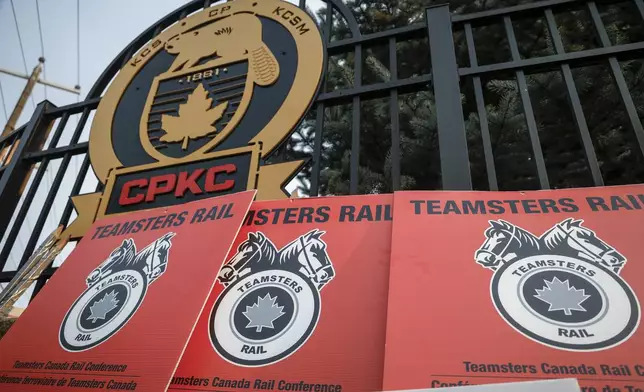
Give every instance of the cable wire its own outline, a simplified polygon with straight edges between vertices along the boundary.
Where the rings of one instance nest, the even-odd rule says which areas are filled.
[[[24,68],[26,74],[29,75],[29,72],[27,66],[24,50],[19,27],[16,14],[13,0],[10,0],[13,16],[16,29],[20,47],[23,62]],[[35,102],[33,97],[34,96],[30,94],[33,107],[34,107],[35,110]]]
[[[77,60],[77,83],[75,87],[80,90],[80,66],[81,62],[80,57],[80,0],[77,0],[76,4],[77,12],[76,16],[77,16]],[[74,167],[75,172],[79,171],[78,163],[78,159],[73,158],[72,159]],[[80,114],[76,114],[76,127],[78,127]],[[76,95],[77,103],[80,101],[80,94]]]
[[[4,96],[2,85],[2,83],[0,80],[0,97],[2,100],[4,115],[6,120],[4,121],[7,122],[8,122],[8,117],[7,113],[6,102]]]
[[[39,0],[36,0],[36,8],[38,25],[39,37],[40,39],[41,57],[43,61],[43,75],[45,80],[47,79],[46,72],[46,65],[44,62],[45,58],[44,43],[41,19],[39,7]],[[54,176],[53,171],[51,166],[48,166],[45,172],[46,187],[50,188],[54,180]],[[54,221],[58,221],[56,210],[56,208],[52,208],[51,213],[53,216]],[[47,100],[47,87],[48,86],[44,85],[44,96]]]
[[[40,12],[39,7],[39,0],[36,0],[36,8],[38,25],[38,29],[40,38],[41,54],[42,59],[44,60],[45,58],[44,43],[42,29]],[[46,72],[46,66],[43,62],[43,75],[45,80],[47,79]],[[47,98],[47,87],[48,86],[44,85],[44,96],[46,100]]]

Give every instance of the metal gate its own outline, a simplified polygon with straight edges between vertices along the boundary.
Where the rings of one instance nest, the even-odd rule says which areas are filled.
[[[534,72],[554,72],[560,77],[585,159],[590,181],[574,182],[568,186],[623,183],[613,171],[602,170],[602,159],[598,158],[597,143],[592,137],[573,76],[574,68],[601,63],[608,67],[628,122],[622,131],[633,136],[629,153],[644,157],[644,133],[638,110],[623,74],[622,61],[644,57],[644,42],[612,43],[595,1],[565,0],[548,0],[473,13],[451,14],[448,5],[431,6],[416,23],[370,34],[361,34],[359,22],[341,0],[326,0],[327,6],[320,24],[326,42],[329,62],[345,65],[348,54],[354,59],[349,82],[341,88],[325,84],[305,120],[307,131],[299,127],[292,140],[313,146],[299,150],[312,158],[302,177],[309,195],[329,195],[324,146],[334,143],[325,138],[325,129],[330,126],[328,110],[342,106],[352,109],[345,137],[348,177],[345,181],[350,194],[361,194],[361,154],[364,120],[361,105],[373,99],[387,100],[389,123],[381,125],[389,134],[386,140],[377,140],[389,145],[383,175],[385,186],[369,188],[369,192],[415,189],[467,190],[472,189],[506,190],[522,188],[534,180],[534,184],[524,188],[545,189],[562,186],[556,170],[548,167],[528,87],[528,80]],[[18,268],[24,264],[44,235],[43,230],[57,196],[68,200],[56,224],[68,224],[73,212],[68,196],[78,195],[89,174],[88,143],[79,141],[107,86],[122,66],[145,44],[164,29],[192,13],[211,5],[211,1],[196,0],[173,12],[137,37],[107,68],[81,103],[59,107],[45,101],[38,105],[30,121],[24,126],[0,138],[0,151],[4,151],[0,168],[0,232],[3,241],[0,251],[0,284],[10,282],[17,268],[7,268],[10,255],[15,258]],[[526,182],[505,181],[498,173],[507,169],[509,161],[499,161],[497,156],[500,142],[491,128],[493,121],[486,106],[485,81],[497,75],[511,79],[516,86],[517,104],[521,113],[518,118],[527,130],[527,155],[535,170],[534,178]],[[401,134],[400,94],[429,92],[428,99],[419,103],[434,115],[438,150],[424,153],[431,157],[428,178],[436,178],[406,186],[401,166],[406,137]],[[555,13],[582,10],[589,16],[600,43],[599,47],[567,51],[559,31]],[[516,23],[527,18],[541,18],[555,52],[525,59],[517,42]],[[509,47],[510,59],[482,64],[477,56],[476,29],[501,25],[501,38]],[[421,42],[418,62],[430,62],[432,67],[405,77],[398,69],[397,44],[410,40]],[[364,54],[373,46],[383,48],[388,63],[387,80],[364,84]],[[54,160],[60,164],[41,205],[32,205],[48,166]],[[69,143],[60,143],[63,132],[73,116],[79,116]],[[628,165],[615,170],[637,170],[627,181],[644,182],[644,170]],[[644,25],[644,0],[629,0],[640,21]],[[34,288],[32,298],[58,268],[49,267]],[[270,160],[277,161],[288,159],[289,150],[286,142]],[[16,244],[20,230],[31,231],[26,244]],[[60,187],[66,174],[76,177],[70,189]],[[25,218],[30,210],[38,212],[36,222],[26,222]],[[84,157],[77,169],[69,166],[74,156]],[[332,35],[338,25],[347,31],[341,37]],[[471,94],[468,112],[462,96]],[[300,0],[299,7],[306,8],[306,0]]]

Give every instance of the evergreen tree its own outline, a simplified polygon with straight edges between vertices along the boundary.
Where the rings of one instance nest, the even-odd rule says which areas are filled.
[[[529,102],[523,102],[518,91],[516,72],[487,76],[482,81],[487,119],[499,188],[503,190],[536,189],[540,187],[523,105],[529,104],[534,113],[551,188],[592,186],[593,182],[580,134],[569,101],[568,91],[559,66],[553,68],[526,75]],[[644,159],[607,62],[573,69],[573,76],[603,178],[607,185],[644,182]],[[402,189],[441,189],[440,167],[435,102],[431,85],[423,91],[398,95]],[[360,119],[359,193],[383,193],[392,191],[391,119],[389,97],[360,102]],[[320,195],[349,194],[350,163],[352,151],[352,104],[325,107],[320,168]],[[433,2],[414,0],[380,0],[373,2],[349,0],[346,4],[356,18],[364,35],[423,21],[425,8]],[[471,79],[465,77],[460,83],[474,189],[489,189],[482,145],[481,128]],[[566,53],[602,47],[586,8],[556,12],[555,19]],[[603,22],[613,45],[644,41],[644,23],[634,4],[599,6]],[[522,58],[540,57],[557,54],[543,14],[511,21]],[[473,28],[478,65],[499,63],[512,59],[502,19],[495,24]],[[426,38],[397,43],[398,79],[414,77],[429,73],[431,69]],[[363,47],[361,84],[367,85],[391,80],[387,45]],[[329,57],[325,88],[327,92],[354,87],[354,52]],[[310,112],[284,150],[284,157],[291,159],[311,156],[315,138],[315,114]],[[633,60],[619,63],[640,117],[644,116],[644,61]],[[449,7],[453,13],[466,13],[515,5],[526,1],[497,0],[485,1],[452,0]],[[454,37],[459,67],[470,67],[464,33],[456,31]],[[347,23],[335,12],[331,40],[340,40],[351,36]],[[302,193],[307,193],[311,169],[310,165],[299,175],[303,185]],[[321,9],[317,16],[323,26],[327,10]]]

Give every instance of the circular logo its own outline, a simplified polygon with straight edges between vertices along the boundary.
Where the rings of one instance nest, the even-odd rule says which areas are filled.
[[[156,36],[126,63],[111,83],[97,109],[91,130],[89,152],[93,169],[101,182],[105,183],[111,169],[136,167],[151,164],[178,164],[201,159],[258,144],[262,145],[262,158],[267,157],[291,132],[305,114],[317,92],[323,74],[325,50],[317,25],[305,11],[290,3],[273,0],[237,0],[206,8],[179,21]]]
[[[622,278],[600,265],[571,257],[555,255],[539,255],[524,258],[515,262],[503,264],[495,274],[491,283],[491,295],[497,310],[510,325],[524,335],[547,346],[573,351],[598,351],[618,345],[627,340],[638,327],[640,316],[640,309],[638,301],[632,290]]]
[[[124,270],[105,277],[88,288],[74,303],[66,314],[60,327],[59,338],[60,345],[67,351],[83,351],[94,347],[106,341],[123,327],[139,307],[146,293],[147,283],[147,277],[136,270]]]
[[[303,345],[316,327],[320,312],[320,302],[319,293],[311,281],[293,272],[281,270],[266,270],[242,277],[226,288],[218,298],[210,317],[210,338],[216,352],[226,360],[239,365],[252,367],[268,365],[286,358]]]

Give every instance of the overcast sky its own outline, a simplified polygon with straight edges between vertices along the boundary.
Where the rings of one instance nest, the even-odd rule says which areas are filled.
[[[11,0],[0,0],[0,68],[29,74],[37,63],[44,50],[45,64],[45,74],[40,78],[56,83],[72,87],[78,84],[82,87],[80,97],[70,93],[37,85],[20,118],[19,125],[28,122],[36,105],[46,98],[55,105],[61,106],[82,100],[104,69],[125,46],[156,21],[187,2],[178,0],[80,0],[80,16],[78,20],[77,0],[13,0],[15,19]],[[32,228],[38,217],[48,189],[56,176],[61,159],[51,162],[16,240],[9,260],[3,271],[15,270],[23,250],[32,232]],[[69,192],[82,161],[82,155],[72,159],[68,173],[64,178],[39,240],[44,239],[57,225],[68,198]],[[26,80],[0,73],[0,81],[3,95],[0,99],[0,125],[4,126],[25,85]],[[76,118],[70,118],[58,146],[68,144],[77,122]],[[97,183],[91,172],[83,185],[81,193],[91,193]],[[310,0],[306,3],[315,11],[324,4],[319,0]],[[69,245],[54,264],[58,266],[74,246]],[[80,140],[87,141],[91,122],[91,116]],[[26,295],[16,306],[26,306]],[[20,38],[24,52],[24,62],[21,52]],[[40,31],[38,20],[38,8],[40,12]],[[80,48],[80,59],[77,53],[77,44]],[[0,247],[7,241],[3,237]],[[42,47],[40,36],[42,30]]]

